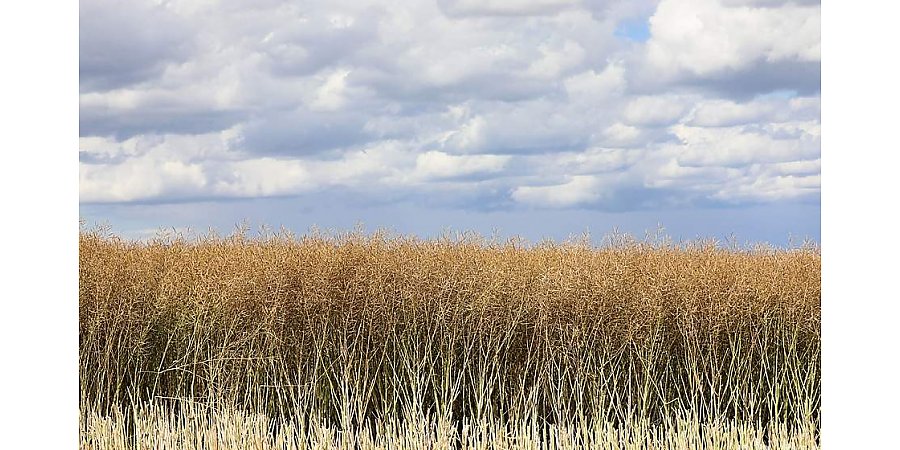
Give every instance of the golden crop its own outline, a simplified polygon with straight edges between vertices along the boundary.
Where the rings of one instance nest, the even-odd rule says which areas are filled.
[[[820,254],[817,249],[723,248],[710,243],[652,244],[617,236],[598,248],[583,242],[526,246],[519,241],[497,242],[471,236],[426,241],[383,234],[297,237],[284,233],[251,239],[242,234],[193,240],[171,237],[138,244],[101,233],[82,231],[79,242],[80,363],[82,444],[84,448],[751,448],[801,448],[817,446],[820,396]]]

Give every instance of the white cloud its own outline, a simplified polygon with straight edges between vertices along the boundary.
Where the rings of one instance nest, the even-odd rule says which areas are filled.
[[[731,180],[741,176],[743,172],[740,168],[697,166],[690,166],[682,165],[676,158],[671,158],[650,167],[644,168],[643,176],[645,185],[652,188],[663,189],[671,189],[681,191],[691,191],[695,193],[706,194],[716,191]]]
[[[327,77],[327,78],[320,88],[316,91],[316,95],[311,105],[312,109],[318,111],[333,111],[339,109],[346,104],[345,92],[346,88],[346,78],[350,72],[349,70],[339,70]]]
[[[721,0],[723,5],[732,6],[741,6],[764,7],[778,7],[790,3],[801,5],[819,5],[822,0]]]
[[[775,112],[776,106],[770,102],[737,103],[729,100],[717,99],[698,103],[689,122],[690,125],[708,127],[731,126],[757,122],[770,116]]]
[[[684,99],[673,96],[643,96],[635,98],[628,103],[624,110],[623,116],[627,124],[633,125],[655,127],[669,125],[675,123],[684,115],[687,110],[687,105]]]
[[[334,186],[344,186],[373,191],[377,191],[381,187],[405,183],[406,174],[414,167],[416,153],[402,143],[391,141],[381,143],[350,151],[345,154],[339,159],[331,161],[310,161],[311,168],[323,184]]]
[[[561,104],[544,99],[539,99],[534,101],[500,104],[488,104],[485,111],[471,111],[469,119],[457,126],[456,130],[449,132],[443,142],[444,149],[451,152],[466,153],[495,153],[518,154],[565,151],[574,148],[584,148],[588,142],[599,118],[588,115],[583,107]]]
[[[465,152],[476,150],[484,146],[485,138],[486,121],[482,116],[477,116],[470,119],[459,127],[459,129],[448,133],[442,141],[447,147],[458,149]]]
[[[749,130],[743,127],[704,128],[681,125],[674,126],[672,129],[682,142],[678,148],[678,159],[682,164],[692,166],[742,166],[754,163],[786,162],[818,158],[820,151],[820,134],[818,125],[814,123],[789,123],[773,125],[761,130]]]
[[[511,197],[518,202],[535,206],[550,207],[565,207],[594,202],[601,198],[603,185],[597,177],[586,175],[572,176],[569,181],[561,184],[544,186],[521,186],[514,189]]]
[[[646,56],[650,65],[659,75],[672,76],[685,72],[700,76],[726,70],[739,70],[747,68],[759,61],[772,62],[788,60],[801,61],[819,61],[821,57],[820,33],[820,7],[816,5],[804,5],[786,4],[778,8],[756,8],[744,6],[733,7],[724,5],[716,0],[663,0],[650,21],[651,37],[646,46]]]
[[[783,163],[778,163],[770,165],[772,172],[779,175],[799,176],[800,175],[818,175],[821,171],[821,159],[816,159],[814,160],[808,160],[794,161]]]
[[[626,86],[624,72],[624,68],[621,63],[614,63],[609,65],[602,71],[598,73],[594,70],[585,71],[569,77],[564,80],[564,87],[571,101],[576,102],[594,102],[617,96],[622,95]]]
[[[539,78],[554,79],[572,69],[581,65],[585,57],[585,50],[576,42],[571,40],[567,40],[560,45],[543,44],[538,48],[542,56],[530,64],[526,71],[527,74],[535,76]]]
[[[460,15],[531,15],[552,13],[580,4],[582,0],[438,0],[441,5],[449,14]]]
[[[803,176],[766,176],[754,178],[749,183],[731,183],[727,184],[710,197],[723,200],[733,203],[738,203],[742,201],[773,201],[799,199],[814,197],[819,195],[821,184],[820,174]]]
[[[603,130],[602,134],[604,138],[604,144],[612,146],[633,147],[646,143],[645,133],[638,127],[627,125],[620,122],[616,122]]]
[[[570,152],[551,155],[543,155],[535,157],[535,163],[539,168],[558,167],[565,173],[583,175],[621,171],[638,162],[645,155],[640,151],[621,149],[592,148],[581,152]]]
[[[155,198],[168,195],[178,197],[185,191],[199,191],[208,184],[202,167],[199,163],[189,164],[179,161],[168,161],[151,158],[131,158],[122,163],[113,165],[81,165],[79,183],[80,202],[122,202]]]
[[[308,190],[315,187],[312,175],[307,167],[300,161],[287,161],[270,158],[258,158],[227,163],[218,168],[217,178],[211,187],[211,193],[218,196],[231,197],[253,197],[294,194]]]
[[[113,163],[137,157],[150,157],[162,160],[209,161],[234,158],[233,149],[240,138],[238,129],[230,129],[219,132],[193,135],[171,134],[160,135],[148,134],[131,137],[121,141],[108,137],[79,137],[80,156],[89,164]]]
[[[499,173],[510,160],[510,156],[490,155],[452,155],[437,151],[428,151],[417,156],[415,174],[425,179],[439,179],[482,174]]]
[[[710,127],[724,127],[742,125],[754,123],[774,123],[804,121],[818,121],[820,113],[820,102],[818,98],[804,97],[783,98],[773,97],[759,97],[746,102],[738,102],[722,99],[701,100],[696,103],[686,123],[691,126]]]

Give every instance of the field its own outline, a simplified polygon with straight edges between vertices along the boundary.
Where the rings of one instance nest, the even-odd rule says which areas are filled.
[[[601,247],[582,242],[528,244],[463,236],[426,241],[379,233],[295,236],[285,233],[187,239],[173,235],[138,244],[96,230],[81,232],[79,242],[80,446],[86,449],[305,449],[309,448],[386,449],[458,448],[575,449],[818,448],[820,413],[820,251],[813,246],[791,249],[724,247],[707,242],[677,244],[612,236]]]

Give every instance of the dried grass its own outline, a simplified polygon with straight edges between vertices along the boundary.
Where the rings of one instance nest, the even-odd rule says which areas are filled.
[[[528,246],[519,241],[496,242],[469,235],[426,241],[380,233],[294,236],[284,232],[249,239],[244,231],[228,237],[207,236],[192,240],[173,235],[142,243],[124,241],[98,229],[80,234],[80,359],[82,446],[86,448],[652,448],[809,448],[817,447],[820,397],[820,252],[816,249],[724,248],[705,241],[678,245],[613,236],[597,249],[586,241]]]

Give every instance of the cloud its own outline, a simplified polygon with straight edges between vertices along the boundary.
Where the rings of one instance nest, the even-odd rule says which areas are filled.
[[[193,44],[189,30],[190,25],[163,5],[155,5],[144,2],[105,0],[82,0],[79,6],[79,81],[81,92],[99,91],[114,88],[119,88],[150,80],[160,75],[167,65],[185,61],[190,56]]]
[[[821,5],[821,0],[721,0],[722,4],[728,6],[740,6],[763,7],[779,7],[787,4],[802,5]]]
[[[518,202],[536,206],[553,207],[565,207],[594,202],[598,200],[603,194],[602,189],[602,184],[597,177],[586,175],[576,175],[565,183],[545,186],[524,186],[515,188],[512,193],[512,198]]]
[[[178,198],[189,192],[196,192],[207,185],[207,179],[203,171],[203,167],[200,163],[189,164],[179,161],[162,160],[153,158],[141,157],[143,158],[131,158],[116,165],[81,165],[79,182],[80,198],[81,202],[125,202],[166,196],[174,198]]]
[[[821,57],[819,7],[787,5],[777,10],[723,6],[715,0],[662,0],[654,16],[650,18],[651,37],[647,45],[647,56],[651,65],[665,72],[685,71],[695,75],[702,76],[729,69],[733,70],[747,67],[760,60],[774,62],[787,60],[802,61],[819,61]]]
[[[608,147],[616,147],[636,149],[641,149],[652,148],[662,143],[669,142],[675,139],[674,135],[670,132],[668,127],[659,127],[643,128],[640,126],[627,125],[621,122],[616,122],[604,128],[597,137],[595,144]]]
[[[739,70],[726,70],[704,77],[685,77],[677,82],[684,85],[711,91],[734,99],[745,100],[758,95],[780,91],[794,91],[803,96],[819,95],[821,88],[821,63],[812,61],[801,62],[793,61],[785,61],[771,62],[760,61],[752,65]]]
[[[321,70],[336,66],[340,66],[371,49],[378,41],[378,22],[383,16],[383,12],[374,8],[360,11],[351,8],[350,10],[297,8],[286,6],[278,8],[280,16],[266,15],[261,18],[258,27],[252,30],[254,39],[244,45],[252,46],[263,55],[263,67],[278,77],[292,77],[313,75]]]
[[[624,110],[623,118],[627,124],[648,127],[657,127],[670,125],[675,123],[684,115],[687,110],[688,105],[684,100],[677,97],[669,96],[642,96],[633,99],[627,105]]]
[[[770,166],[770,170],[777,175],[798,176],[811,176],[818,175],[821,171],[821,162],[820,158],[815,160],[804,160],[773,164]]]
[[[818,197],[821,187],[821,176],[817,175],[795,176],[791,175],[787,176],[778,175],[774,176],[766,175],[754,178],[752,182],[727,184],[712,196],[712,198],[726,201],[733,204],[750,201],[769,201],[802,200]]]
[[[338,110],[348,102],[345,93],[347,89],[346,83],[346,79],[350,72],[349,70],[338,70],[329,76],[320,88],[316,92],[315,98],[311,104],[311,109],[321,111],[331,111]]]
[[[236,136],[232,129],[222,132],[197,135],[144,135],[132,137],[121,141],[107,137],[80,137],[79,191],[81,202],[94,203],[141,201],[151,199],[181,199],[187,197],[209,195],[211,168],[231,160],[230,149]]]
[[[784,201],[818,201],[820,166],[820,7],[817,2],[712,0],[458,1],[425,2],[336,0],[328,2],[199,2],[186,0],[117,2],[92,0],[81,3],[80,190],[82,204],[152,204],[258,198],[329,199],[356,205],[414,205],[470,211],[566,210],[619,211],[732,206]],[[623,23],[647,28],[646,41],[616,36]]]
[[[692,112],[686,123],[693,126],[708,127],[725,127],[755,123],[780,122],[803,120],[818,120],[820,108],[819,99],[814,97],[775,98],[771,97],[759,97],[746,102],[736,102],[731,100],[721,99],[702,100],[696,103]]]
[[[172,133],[185,134],[202,134],[227,129],[247,118],[247,112],[239,110],[207,106],[202,103],[191,105],[181,99],[173,100],[161,98],[156,101],[142,102],[137,105],[124,107],[104,102],[113,96],[108,94],[105,99],[96,102],[90,96],[82,96],[80,104],[79,131],[82,136],[114,136],[119,139],[125,139],[139,135]]]
[[[701,85],[708,82],[714,87],[725,91],[740,90],[742,85],[751,84],[742,88],[758,92],[783,88],[792,88],[805,93],[818,89],[818,69],[821,57],[821,42],[820,7],[816,5],[785,3],[776,8],[727,5],[715,0],[663,0],[649,21],[651,35],[643,55],[646,73],[644,81],[650,83],[655,78],[670,82],[683,82]]]
[[[457,129],[448,133],[443,142],[443,146],[450,151],[466,153],[497,153],[516,154],[542,152],[557,152],[575,148],[582,149],[588,145],[595,118],[584,115],[584,110],[542,100],[512,104],[490,105],[490,109],[481,113],[470,111],[467,120],[459,125]]]
[[[575,6],[582,2],[578,0],[438,0],[438,4],[448,15],[457,16],[471,16],[486,15],[515,16],[542,15],[555,13],[563,9]]]
[[[564,89],[572,102],[594,102],[622,95],[626,87],[625,76],[625,71],[621,63],[614,63],[609,65],[599,73],[593,69],[572,75],[563,81]]]
[[[261,197],[291,194],[296,194],[315,188],[314,176],[303,162],[295,160],[281,160],[269,157],[258,158],[231,162],[218,167],[210,191],[213,195],[228,197]]]
[[[714,99],[697,104],[688,123],[695,126],[710,127],[731,126],[757,122],[771,116],[775,111],[775,106],[770,102],[737,103],[729,100]]]
[[[342,149],[370,141],[365,128],[366,118],[363,114],[326,111],[311,111],[303,108],[292,111],[269,111],[263,116],[254,117],[241,125],[240,132],[241,147],[246,153],[288,155],[300,156]]]
[[[79,155],[86,160],[85,164],[114,164],[134,158],[152,157],[158,159],[180,160],[188,162],[205,162],[235,159],[235,148],[239,135],[235,128],[218,132],[192,135],[174,134],[145,134],[122,140],[111,137],[98,137],[92,136],[79,138]]]
[[[549,168],[553,168],[564,174],[587,175],[625,171],[643,158],[642,152],[628,149],[591,148],[584,151],[545,155],[536,155],[525,160],[531,166],[544,168],[544,172]]]
[[[677,161],[688,166],[740,166],[756,163],[785,162],[817,158],[820,152],[820,126],[815,123],[789,123],[768,126],[758,129],[747,127],[704,128],[681,125],[673,127],[673,131],[681,141],[680,147],[669,147],[677,150]]]
[[[437,151],[428,151],[417,156],[416,161],[415,174],[425,179],[443,179],[463,177],[482,174],[500,173],[511,158],[507,156],[491,155],[452,155]]]
[[[572,69],[580,66],[584,59],[586,53],[584,48],[576,42],[571,40],[567,40],[561,43],[554,43],[542,44],[538,48],[541,54],[540,58],[531,63],[526,70],[527,74],[540,78],[549,79],[556,79],[559,75],[567,73]]]

